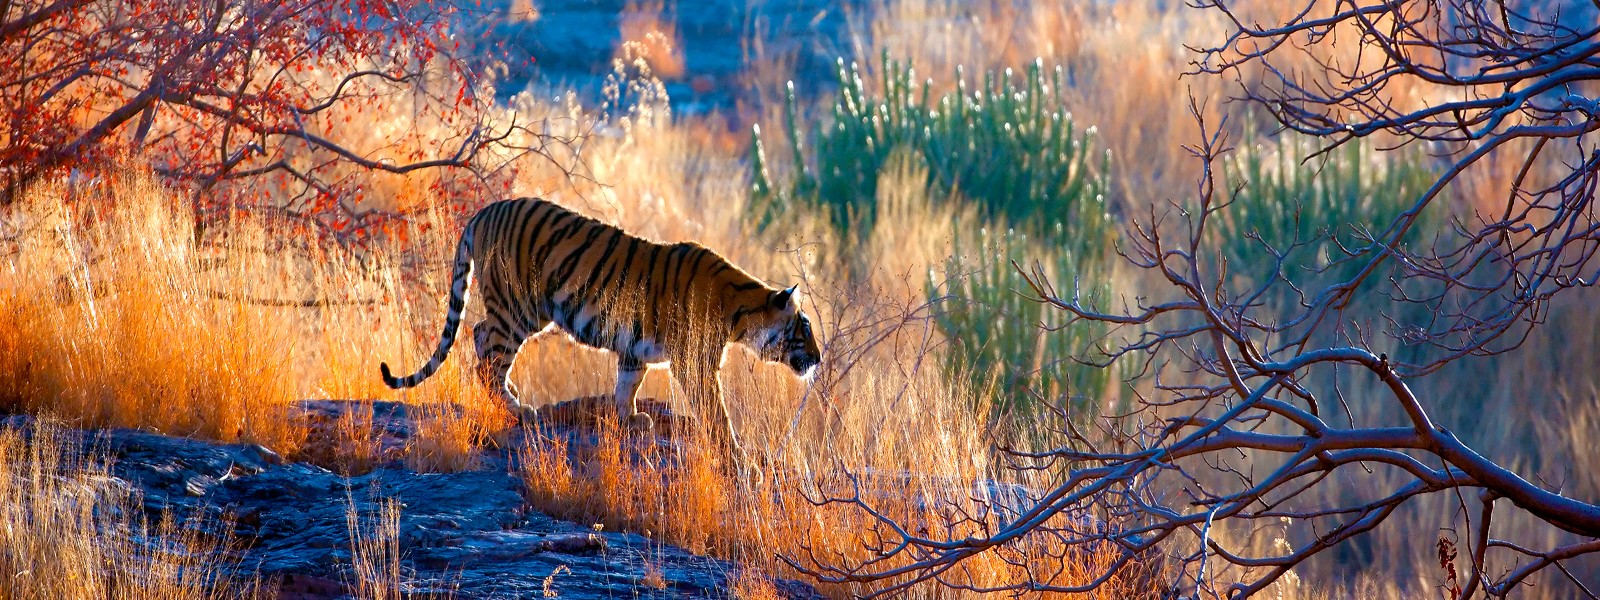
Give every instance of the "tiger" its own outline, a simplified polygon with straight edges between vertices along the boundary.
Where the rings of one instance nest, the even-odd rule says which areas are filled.
[[[619,367],[613,400],[625,427],[650,430],[654,420],[638,410],[636,396],[648,365],[666,362],[698,411],[710,406],[716,413],[711,431],[729,450],[740,450],[717,374],[729,343],[747,344],[765,361],[785,364],[801,377],[810,378],[822,357],[809,317],[799,308],[795,285],[780,290],[748,274],[711,249],[694,242],[664,243],[646,239],[541,198],[518,198],[490,203],[467,221],[457,245],[444,328],[432,356],[416,373],[396,378],[385,361],[379,365],[383,381],[390,389],[413,388],[438,370],[454,344],[474,278],[485,316],[473,325],[478,377],[521,419],[531,419],[535,411],[521,400],[508,375],[519,350],[531,336],[559,328],[582,344],[616,353]]]

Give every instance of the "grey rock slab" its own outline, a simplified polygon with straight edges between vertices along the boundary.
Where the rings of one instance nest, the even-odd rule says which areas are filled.
[[[633,534],[603,531],[528,510],[522,498],[522,481],[512,469],[507,450],[488,450],[478,470],[455,473],[418,473],[390,463],[358,476],[345,477],[312,464],[286,462],[264,449],[246,444],[220,444],[129,429],[107,429],[69,434],[86,449],[111,458],[115,480],[142,493],[146,511],[208,516],[215,524],[230,516],[232,532],[244,546],[240,569],[277,582],[283,598],[306,600],[351,596],[351,542],[347,513],[354,508],[359,523],[370,524],[386,500],[400,503],[398,542],[404,597],[505,598],[545,598],[547,591],[565,599],[672,598],[724,598],[740,567],[730,562],[698,555]],[[372,410],[374,427],[385,437],[403,440],[416,428],[408,406],[380,402],[312,401],[301,409],[334,418],[346,410]],[[810,587],[794,582],[776,582],[789,598],[818,597]],[[0,426],[26,428],[32,419],[22,416],[0,418]]]

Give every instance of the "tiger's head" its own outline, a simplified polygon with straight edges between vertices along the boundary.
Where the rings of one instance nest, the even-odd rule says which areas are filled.
[[[763,360],[786,364],[803,377],[808,376],[820,362],[820,350],[812,329],[809,318],[800,310],[794,294],[796,287],[769,293],[763,308],[743,311],[749,325],[740,337],[743,342],[755,349]]]

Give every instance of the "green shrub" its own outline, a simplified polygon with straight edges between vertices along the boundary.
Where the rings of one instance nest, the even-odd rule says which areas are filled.
[[[1035,234],[1049,234],[1055,223],[1069,223],[1073,235],[1092,240],[1105,240],[1110,224],[1103,204],[1110,153],[1093,151],[1094,128],[1080,131],[1061,107],[1062,69],[1047,70],[1036,61],[1023,76],[985,74],[981,87],[971,91],[963,71],[957,70],[957,91],[930,99],[931,82],[916,84],[911,67],[891,60],[884,54],[882,61],[882,97],[869,94],[857,66],[839,61],[837,94],[830,116],[804,136],[791,83],[786,109],[786,124],[793,179],[789,186],[776,185],[771,175],[760,130],[755,130],[751,157],[755,167],[754,202],[763,225],[798,202],[821,208],[847,239],[857,239],[871,231],[879,174],[894,149],[905,148],[926,163],[931,198],[959,197],[975,203],[985,221],[1002,223]]]
[[[975,241],[960,238],[941,284],[930,283],[929,296],[946,298],[937,321],[950,346],[945,366],[953,375],[971,376],[980,390],[993,389],[997,411],[1025,414],[1034,411],[1033,394],[1055,401],[1068,396],[1077,411],[1094,409],[1089,397],[1104,388],[1109,373],[1073,362],[1105,328],[1078,322],[1052,332],[1038,327],[1065,325],[1066,313],[1026,300],[1027,286],[1011,265],[1041,263],[1054,282],[1070,290],[1076,278],[1103,296],[1106,286],[1098,284],[1115,225],[1105,203],[1111,154],[1093,150],[1094,128],[1079,129],[1062,107],[1063,71],[1034,62],[1020,78],[1010,71],[986,74],[975,90],[958,69],[955,91],[933,98],[931,80],[918,85],[909,66],[882,56],[880,95],[870,94],[858,67],[839,61],[832,113],[805,132],[791,83],[785,110],[789,184],[775,181],[760,129],[754,130],[751,160],[755,171],[752,206],[762,228],[796,206],[822,211],[848,244],[864,240],[876,224],[879,175],[897,154],[924,166],[929,201],[971,202],[980,220],[1009,230],[1004,236],[980,232]]]
[[[957,238],[955,255],[946,263],[944,277],[930,277],[930,296],[947,295],[936,321],[949,343],[945,366],[950,375],[970,377],[976,390],[993,390],[995,412],[1026,416],[1036,411],[1035,395],[1052,403],[1061,402],[1081,421],[1098,414],[1095,398],[1107,385],[1112,371],[1078,363],[1072,357],[1095,358],[1094,345],[1108,332],[1103,323],[1068,322],[1069,313],[1029,299],[1034,292],[1012,264],[1012,260],[1031,273],[1037,263],[1062,295],[1069,297],[1075,285],[1081,286],[1084,303],[1098,306],[1108,293],[1098,254],[1089,258],[1053,243],[1029,244],[1028,235],[1012,231],[997,235],[980,231],[975,243]],[[1058,223],[1052,239],[1061,237],[1065,228]]]
[[[1362,235],[1380,235],[1399,214],[1408,209],[1435,179],[1420,153],[1399,150],[1377,155],[1367,140],[1355,140],[1323,156],[1307,159],[1319,146],[1317,140],[1289,133],[1272,143],[1257,141],[1248,132],[1244,139],[1254,142],[1243,144],[1223,162],[1225,189],[1238,188],[1238,193],[1216,222],[1215,232],[1236,283],[1248,277],[1258,286],[1272,273],[1276,259],[1263,245],[1285,255],[1281,274],[1309,294],[1326,284],[1351,278],[1366,264],[1368,257],[1350,255],[1367,244]],[[1264,300],[1279,303],[1278,310],[1293,310],[1297,299],[1281,281]],[[1421,239],[1433,226],[1425,221],[1408,233],[1408,240]]]

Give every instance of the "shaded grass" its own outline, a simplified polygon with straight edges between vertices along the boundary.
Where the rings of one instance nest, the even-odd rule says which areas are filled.
[[[138,493],[110,476],[106,462],[80,454],[59,425],[47,423],[24,428],[0,427],[0,600],[40,599],[199,600],[272,597],[256,580],[231,576],[236,566],[231,540],[208,533],[223,528],[221,524],[166,513],[154,522],[147,518]]]
[[[1301,289],[1319,289],[1316,285],[1350,279],[1365,265],[1370,256],[1355,252],[1377,237],[1428,188],[1436,178],[1426,156],[1407,148],[1384,153],[1381,160],[1370,139],[1351,142],[1328,154],[1313,157],[1319,142],[1290,132],[1277,133],[1270,140],[1247,131],[1223,165],[1225,184],[1234,192],[1214,234],[1223,258],[1246,268],[1233,270],[1233,276],[1266,280],[1274,274],[1268,267],[1274,254],[1285,255],[1280,275]],[[1427,237],[1439,233],[1438,211],[1428,212],[1405,243],[1412,245],[1431,242]],[[1277,307],[1286,310],[1299,306],[1297,302]],[[1449,204],[1448,198],[1441,198],[1439,204]]]
[[[1088,425],[1102,413],[1102,401],[1115,370],[1073,361],[1074,356],[1092,361],[1109,328],[1100,323],[1072,322],[1065,313],[1037,301],[1023,274],[1033,277],[1040,273],[1063,288],[1062,294],[1078,293],[1087,306],[1103,305],[1111,287],[1103,283],[1109,270],[1099,256],[1082,257],[1052,241],[1066,235],[1063,230],[1039,240],[1017,230],[993,231],[983,227],[974,235],[956,236],[952,256],[944,266],[941,280],[928,282],[930,298],[947,294],[936,320],[949,343],[943,362],[951,377],[970,377],[972,386],[994,396],[994,409],[1015,418],[1045,417],[1041,402],[1067,410],[1081,427]]]

